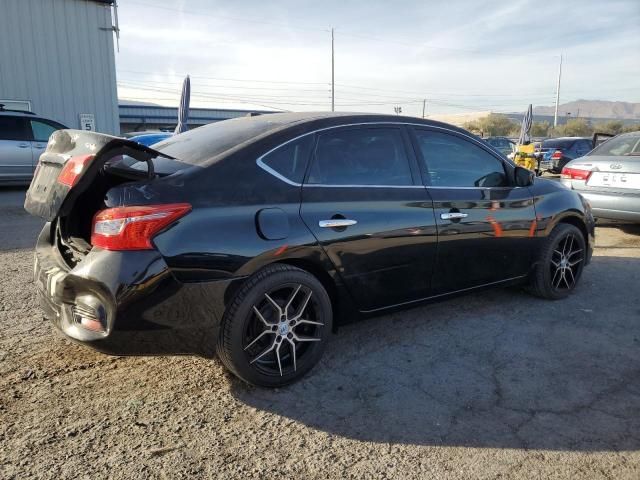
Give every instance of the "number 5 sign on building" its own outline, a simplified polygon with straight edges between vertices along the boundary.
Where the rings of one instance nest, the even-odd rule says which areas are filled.
[[[88,113],[79,113],[80,124],[80,128],[83,130],[92,131],[96,131],[95,124],[95,118],[94,114]]]

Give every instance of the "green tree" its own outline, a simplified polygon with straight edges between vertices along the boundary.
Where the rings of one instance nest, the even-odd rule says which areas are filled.
[[[550,125],[546,120],[541,122],[533,122],[531,130],[531,135],[534,137],[547,137],[549,133]]]
[[[600,123],[595,125],[593,129],[596,132],[608,133],[616,135],[622,132],[624,128],[624,122],[617,120],[611,120],[606,122]]]
[[[633,125],[627,125],[623,127],[622,132],[622,133],[631,132],[640,131],[640,124],[637,124]]]
[[[491,113],[486,117],[474,121],[468,122],[463,125],[466,129],[478,134],[485,136],[504,136],[512,134],[514,131],[518,131],[518,124],[512,121],[504,115]]]
[[[571,137],[578,136],[589,136],[593,134],[593,128],[586,120],[582,119],[569,119],[566,124],[553,128],[552,135],[557,137],[562,136],[567,136]]]

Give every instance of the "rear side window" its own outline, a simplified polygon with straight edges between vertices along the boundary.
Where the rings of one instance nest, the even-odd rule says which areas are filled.
[[[291,181],[298,183],[302,183],[313,142],[313,135],[307,135],[290,142],[277,148],[263,157],[262,162],[277,173]]]
[[[477,145],[457,136],[439,132],[423,130],[416,130],[416,135],[423,162],[422,168],[426,171],[430,186],[443,187],[496,187],[508,185],[503,163],[497,158]]]
[[[413,184],[409,163],[400,128],[360,128],[358,129],[341,129],[321,134],[318,139],[314,157],[306,184],[339,185],[361,185],[400,186]]]
[[[0,116],[0,140],[4,140],[27,141],[31,139],[30,132],[28,128],[26,119],[15,116]]]
[[[30,124],[33,134],[33,139],[36,141],[47,142],[51,134],[55,131],[64,127],[57,125],[51,123],[38,120],[29,120]]]

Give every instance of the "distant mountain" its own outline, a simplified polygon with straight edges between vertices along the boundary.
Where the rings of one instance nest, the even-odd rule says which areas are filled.
[[[581,99],[559,105],[559,116],[566,116],[568,112],[571,117],[611,118],[612,119],[640,119],[640,103],[634,103],[614,101],[590,100]],[[554,115],[554,106],[536,106],[533,110],[534,115]]]

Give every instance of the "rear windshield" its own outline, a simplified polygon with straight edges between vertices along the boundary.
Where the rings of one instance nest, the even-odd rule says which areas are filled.
[[[592,151],[589,155],[608,156],[640,155],[640,132],[635,132],[633,133],[620,135],[610,139],[601,144]]]
[[[509,147],[511,146],[511,142],[507,139],[495,138],[490,139],[492,138],[486,140],[491,145],[495,147]]]
[[[549,139],[542,142],[542,148],[562,148],[569,149],[573,146],[577,139]]]
[[[212,158],[236,146],[272,130],[282,126],[282,122],[269,119],[269,115],[254,117],[244,117],[212,123],[189,131],[153,145],[154,149],[190,165],[200,165]]]

